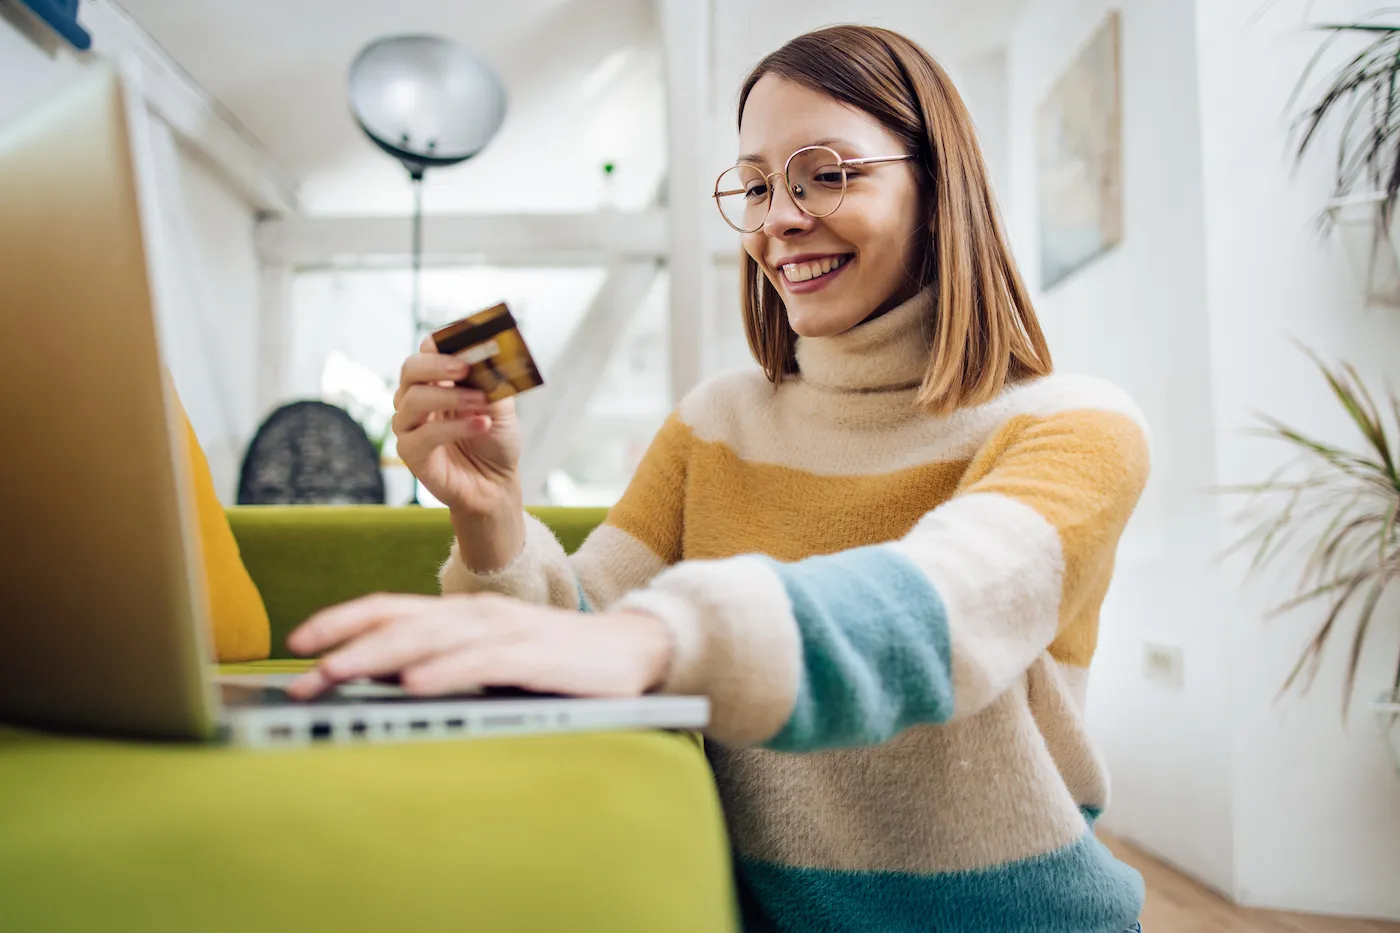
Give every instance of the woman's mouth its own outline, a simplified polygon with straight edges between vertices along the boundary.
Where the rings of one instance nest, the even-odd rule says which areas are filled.
[[[779,267],[787,291],[793,293],[807,293],[824,287],[843,269],[854,259],[853,255],[847,254],[799,262],[785,263]]]

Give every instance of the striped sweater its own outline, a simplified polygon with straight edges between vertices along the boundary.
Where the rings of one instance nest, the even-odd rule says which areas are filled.
[[[1132,927],[1144,898],[1141,879],[1096,841],[1091,825],[1107,801],[1107,776],[1089,741],[1084,716],[1086,678],[1118,540],[1147,477],[1148,447],[1140,413],[1123,393],[1098,380],[1058,374],[1011,386],[989,403],[941,417],[918,412],[912,401],[930,355],[921,324],[929,298],[922,296],[841,336],[798,340],[799,376],[774,387],[758,371],[722,375],[691,393],[661,428],[623,497],[578,552],[569,558],[546,528],[531,518],[521,557],[497,574],[475,574],[453,553],[441,571],[444,592],[492,590],[559,606],[645,609],[668,624],[677,645],[664,692],[707,695],[712,701],[711,756],[732,837],[747,929],[1119,933]]]

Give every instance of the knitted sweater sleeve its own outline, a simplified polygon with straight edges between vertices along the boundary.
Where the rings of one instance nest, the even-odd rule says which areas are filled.
[[[527,513],[524,550],[508,567],[493,573],[476,573],[462,562],[456,542],[439,575],[443,593],[496,592],[533,602],[585,610],[606,608],[628,591],[647,585],[657,574],[680,559],[683,497],[690,434],[674,414],[662,427],[642,459],[624,495],[574,555],[567,555],[549,528]]]
[[[665,690],[710,695],[713,737],[732,745],[763,743],[778,750],[801,751],[880,744],[913,725],[942,723],[975,715],[1009,690],[1041,655],[1085,667],[1093,651],[1098,611],[1112,572],[1117,542],[1147,479],[1149,455],[1145,431],[1130,404],[1017,415],[996,428],[973,460],[956,495],[926,514],[901,539],[784,564],[758,555],[681,563],[621,602],[665,619],[677,641],[676,657]]]

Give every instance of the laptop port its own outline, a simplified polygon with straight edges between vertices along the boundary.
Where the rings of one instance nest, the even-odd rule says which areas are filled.
[[[446,728],[450,730],[460,730],[465,728],[465,720],[462,718],[448,718],[445,723]]]
[[[483,727],[487,729],[498,728],[517,728],[525,725],[525,716],[516,714],[518,715],[496,715],[483,717],[482,722]]]
[[[268,732],[268,737],[274,740],[285,741],[290,740],[293,736],[293,731],[291,726],[287,725],[278,725],[269,727]]]
[[[350,730],[353,736],[360,737],[365,736],[368,730],[368,726],[366,722],[362,720],[356,720],[351,723]]]
[[[410,722],[410,727],[413,732],[426,732],[429,728],[429,723],[425,720],[415,720]]]
[[[317,721],[312,724],[310,732],[312,741],[325,741],[331,738],[333,731],[331,723],[326,721]]]

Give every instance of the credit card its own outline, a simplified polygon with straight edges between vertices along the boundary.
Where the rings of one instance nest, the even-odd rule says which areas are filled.
[[[494,402],[543,385],[544,381],[507,305],[502,303],[452,323],[434,332],[432,338],[439,352],[457,357],[470,365],[469,374],[456,385],[485,392],[489,400]]]

